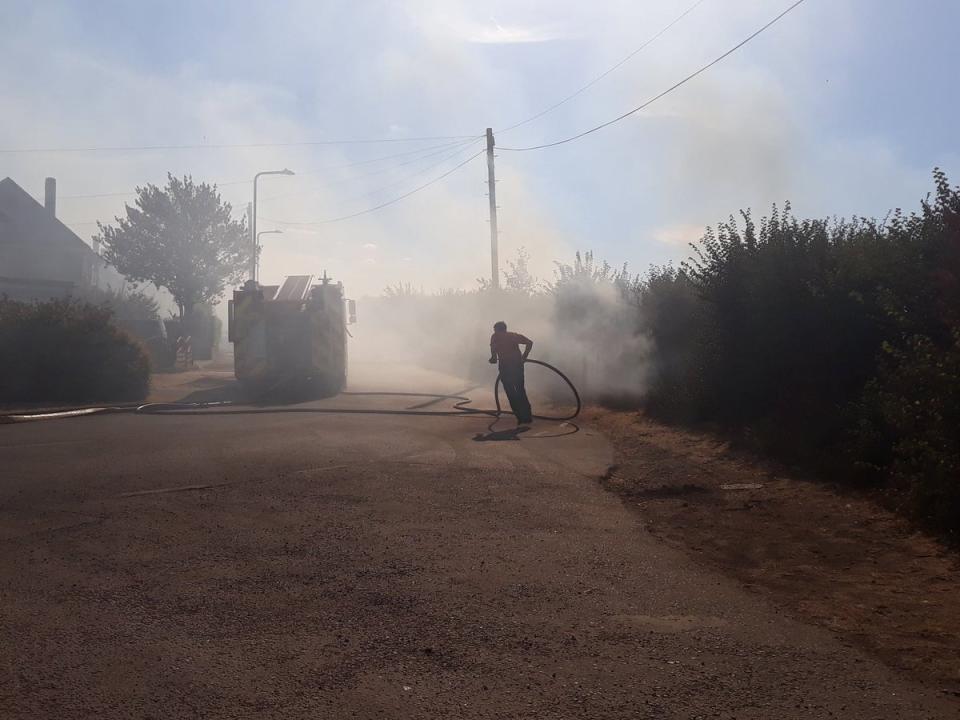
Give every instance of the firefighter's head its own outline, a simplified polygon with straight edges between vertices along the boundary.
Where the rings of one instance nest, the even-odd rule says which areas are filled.
[[[493,326],[495,332],[507,332],[507,324],[503,321],[498,321]]]

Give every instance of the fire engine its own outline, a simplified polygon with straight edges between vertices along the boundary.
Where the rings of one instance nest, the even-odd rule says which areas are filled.
[[[354,301],[345,299],[342,283],[334,283],[325,274],[320,280],[311,275],[288,276],[281,285],[261,285],[253,280],[247,281],[241,289],[234,291],[233,298],[228,304],[228,338],[233,343],[235,375],[245,389],[255,392],[308,388],[326,395],[336,394],[345,388],[347,373],[347,324],[356,321]]]

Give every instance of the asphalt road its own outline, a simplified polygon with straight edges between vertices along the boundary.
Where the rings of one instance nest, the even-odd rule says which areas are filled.
[[[957,718],[958,700],[899,678],[876,661],[819,630],[796,622],[646,534],[640,520],[596,482],[611,460],[610,445],[590,428],[539,422],[527,433],[511,437],[507,420],[488,430],[489,418],[264,413],[239,415],[111,416],[0,426],[0,718],[715,718]],[[296,407],[407,408],[424,400],[362,396],[329,400]],[[454,379],[433,378],[438,391],[462,389]]]

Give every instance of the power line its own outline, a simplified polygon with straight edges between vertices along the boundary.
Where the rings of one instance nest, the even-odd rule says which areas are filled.
[[[441,144],[381,157],[357,161],[328,168],[322,168],[319,172],[324,172],[331,170],[347,169],[364,165],[377,163],[385,160],[399,158],[435,150],[441,151],[447,148],[456,146],[469,144],[481,138],[483,136],[466,136],[453,142]],[[440,152],[430,154],[409,162],[415,162],[425,158],[430,157]],[[408,163],[399,163],[398,166],[402,166]],[[303,174],[317,174],[315,173],[300,173]]]
[[[332,223],[350,219],[376,211],[394,204],[421,191],[447,177],[470,162],[486,151],[481,150],[449,170],[412,190],[388,201],[355,213],[329,219],[306,222],[293,222],[277,220],[265,217],[261,219],[284,225],[295,226],[308,226]],[[395,183],[380,188],[373,192],[378,192],[423,173],[461,153],[465,148],[459,146],[454,153],[444,158],[441,162],[421,170]],[[76,222],[68,223],[63,220],[64,224],[77,226],[97,224],[98,221]]]
[[[805,1],[806,0],[797,0],[793,4],[759,29],[721,55],[675,84],[642,104],[615,118],[573,136],[556,141],[533,146],[515,148],[498,146],[498,150],[517,152],[529,151],[553,147],[571,142],[610,126],[644,109],[663,97],[677,89],[734,53],[773,25]]]
[[[532,116],[505,128],[498,130],[496,134],[501,134],[532,122],[560,107],[578,96],[626,63],[667,32],[702,4],[706,0],[698,0],[696,2],[620,61],[593,79],[570,95]]]
[[[462,140],[475,138],[476,136],[454,135],[449,136],[432,136],[405,138],[338,140],[287,142],[242,143],[160,145],[126,146],[81,147],[37,148],[0,148],[1,154],[52,153],[118,152],[125,151],[190,150],[197,149],[227,149],[318,146],[376,144],[384,143],[419,142],[442,140]]]
[[[409,156],[418,153],[422,153],[417,157],[411,158],[393,165],[365,172],[347,178],[341,182],[350,182],[378,175],[409,165],[417,163],[448,151],[452,146],[457,148],[456,154],[463,148],[475,142],[476,138],[471,140],[461,141],[422,148],[414,153],[408,152],[335,166],[299,174],[309,176],[315,176],[326,172],[352,168],[377,162],[383,160]],[[322,191],[316,190],[302,190],[293,192],[285,193],[262,198],[264,201],[269,200],[315,194]]]
[[[360,199],[376,195],[388,189],[401,185],[414,178],[423,175],[436,168],[468,150],[470,146],[476,144],[477,141],[473,141],[465,145],[446,155],[439,161],[409,174],[400,179],[382,186],[366,193],[349,198],[348,201]]]
[[[122,197],[131,196],[137,194],[135,191],[130,191],[126,192],[105,193],[91,194],[65,195],[58,196],[57,201],[69,200],[90,199],[118,197]]]
[[[86,199],[131,196],[136,195],[137,191],[129,191],[127,192],[106,193],[92,194],[64,195],[58,196],[58,201],[63,200]],[[222,187],[243,184],[251,184],[253,180],[235,180],[237,181],[219,182],[216,181],[208,183],[217,187]]]
[[[407,162],[396,164],[399,167],[431,157],[442,152],[451,147],[462,147],[476,141],[481,136],[475,136],[469,140],[460,140],[426,147],[411,151],[407,151],[324,168],[310,172],[299,172],[298,175],[303,176],[313,175],[323,172],[350,168],[418,154],[429,153]],[[69,195],[60,195],[57,200],[91,199],[114,197],[136,196],[136,191],[119,192]],[[252,179],[246,180],[236,180],[223,182],[213,181],[209,183],[218,187],[230,186],[244,184],[252,184]],[[374,172],[369,174],[376,174],[383,171]]]
[[[390,166],[347,178],[344,182],[352,182],[372,177],[409,165],[421,162],[437,155],[446,153],[444,157],[438,162],[416,171],[408,175],[399,181],[384,186],[373,192],[357,196],[351,199],[358,199],[399,184],[413,177],[423,174],[455,157],[477,142],[476,139],[467,141],[445,145],[440,150]],[[262,198],[263,201],[273,200],[308,195],[321,194],[323,190],[313,189],[275,195]],[[306,174],[318,175],[320,171]],[[454,147],[453,152],[449,152],[450,147]],[[340,167],[353,167],[354,165]]]
[[[484,148],[449,170],[412,190],[390,200],[367,209],[346,215],[322,220],[306,222],[293,222],[277,220],[272,220],[268,218],[263,219],[280,224],[292,226],[308,226],[328,224],[343,221],[371,213],[401,201],[421,191],[445,178],[486,152]]]

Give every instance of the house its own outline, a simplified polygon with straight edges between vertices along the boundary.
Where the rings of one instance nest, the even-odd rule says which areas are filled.
[[[96,252],[56,217],[56,180],[47,177],[45,187],[45,203],[42,205],[10,178],[0,179],[0,296],[4,295],[16,300],[43,300],[80,293],[91,287],[119,290],[125,283],[124,277],[102,260]]]

